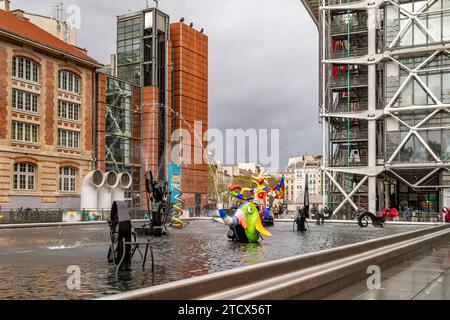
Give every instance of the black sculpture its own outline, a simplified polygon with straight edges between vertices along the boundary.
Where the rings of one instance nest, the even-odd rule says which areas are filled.
[[[358,225],[363,228],[367,227],[369,223],[369,219],[371,220],[372,224],[374,227],[383,228],[386,220],[386,216],[378,216],[370,212],[364,212],[358,216]]]
[[[308,175],[306,175],[305,180],[304,203],[304,207],[298,209],[298,212],[294,222],[297,226],[297,231],[307,231],[306,225],[307,223],[306,219],[309,218],[309,200],[308,179]]]
[[[167,182],[164,180],[158,181],[154,181],[152,172],[148,171],[145,176],[147,196],[147,202],[148,210],[151,215],[151,222],[148,229],[148,232],[143,232],[146,234],[156,236],[161,236],[167,234],[163,230],[164,225],[163,220],[164,216],[169,212],[168,199],[170,196],[168,191]],[[146,229],[146,226],[143,226],[143,229]]]
[[[150,249],[152,261],[152,272],[154,267],[153,260],[153,251],[150,245],[150,239],[145,242],[136,242],[136,234],[135,234],[131,223],[131,219],[127,203],[123,201],[115,201],[112,205],[111,214],[108,220],[108,224],[110,228],[110,237],[111,243],[108,252],[107,259],[108,257],[108,262],[113,263],[116,268],[116,280],[118,277],[118,270],[124,270],[129,271],[131,268],[131,261],[136,251],[138,251],[143,261],[143,269],[145,265],[149,248]],[[139,245],[144,245],[146,246],[144,255],[140,252]]]

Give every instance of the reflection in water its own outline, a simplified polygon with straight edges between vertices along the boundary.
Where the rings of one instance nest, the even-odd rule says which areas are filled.
[[[151,262],[148,258],[146,269],[142,269],[140,257],[137,253],[133,259],[133,269],[129,272],[119,272],[119,278],[116,282],[113,266],[107,263],[106,256],[108,247],[109,233],[106,225],[5,230],[0,230],[0,299],[89,299],[211,273],[285,257],[307,253],[417,229],[422,227],[388,225],[385,229],[371,228],[362,229],[354,225],[339,225],[311,226],[311,231],[304,233],[293,232],[291,223],[278,223],[269,228],[274,237],[256,243],[242,244],[229,241],[226,235],[228,229],[223,224],[197,221],[180,230],[172,230],[167,237],[153,239],[155,270],[151,272]],[[81,290],[67,290],[66,283],[69,276],[66,271],[69,265],[78,265],[81,270]]]

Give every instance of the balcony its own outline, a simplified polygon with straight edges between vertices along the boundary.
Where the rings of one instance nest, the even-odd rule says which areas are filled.
[[[328,6],[335,5],[341,5],[353,3],[362,1],[360,0],[329,0],[327,3]]]
[[[335,21],[330,24],[330,32],[331,36],[344,35],[362,32],[367,32],[368,28],[367,27],[367,17],[359,17],[355,19],[350,19],[352,20],[348,23],[345,19],[339,19],[339,21]],[[342,16],[345,17],[345,15]]]
[[[333,156],[332,161],[332,167],[339,167],[360,166],[367,166],[368,164],[368,158],[367,154],[362,154],[362,152],[361,152],[356,156],[351,156],[348,160],[346,150],[341,150],[337,155]]]
[[[345,50],[337,50],[330,53],[330,58],[333,59],[339,59],[357,57],[361,57],[367,55],[368,51],[367,47],[362,47],[364,48],[352,48],[349,50],[343,49]]]
[[[330,139],[331,141],[336,142],[341,141],[345,142],[349,140],[352,141],[360,140],[365,141],[368,139],[368,130],[366,129],[354,129],[350,128],[350,132],[348,134],[347,129],[334,130]]]
[[[330,86],[333,88],[345,88],[349,86],[351,87],[362,86],[367,86],[368,84],[368,76],[365,74],[362,74],[358,75],[350,75],[350,77],[346,76],[331,77],[330,80]]]
[[[328,112],[339,113],[350,113],[363,111],[367,111],[368,109],[368,100],[356,102],[350,102],[350,105],[348,105],[347,101],[343,101],[334,106],[332,106],[332,109]]]

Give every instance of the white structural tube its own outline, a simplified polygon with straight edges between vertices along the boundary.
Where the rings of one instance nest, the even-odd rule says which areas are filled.
[[[112,206],[111,196],[112,190],[118,186],[119,182],[118,176],[117,172],[113,171],[110,171],[105,174],[105,179],[103,185],[99,187],[97,196],[98,202],[97,209],[99,209],[110,210]]]
[[[98,205],[98,201],[97,192],[98,188],[105,183],[105,176],[102,171],[98,170],[94,170],[86,174],[82,182],[81,191],[81,201],[80,205],[81,209],[97,209]]]
[[[125,199],[125,191],[129,189],[131,187],[132,183],[132,179],[131,175],[127,172],[123,172],[125,173],[120,173],[118,176],[118,181],[119,181],[118,185],[114,188],[112,189],[111,198],[111,203],[115,201],[124,201]]]

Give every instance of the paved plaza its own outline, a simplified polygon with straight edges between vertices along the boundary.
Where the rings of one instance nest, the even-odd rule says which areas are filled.
[[[381,271],[381,289],[375,290],[368,290],[365,279],[338,292],[326,298],[333,300],[339,299],[346,300],[350,299],[357,300],[443,300],[450,299],[450,242],[446,242],[428,253],[424,253],[393,267]]]

